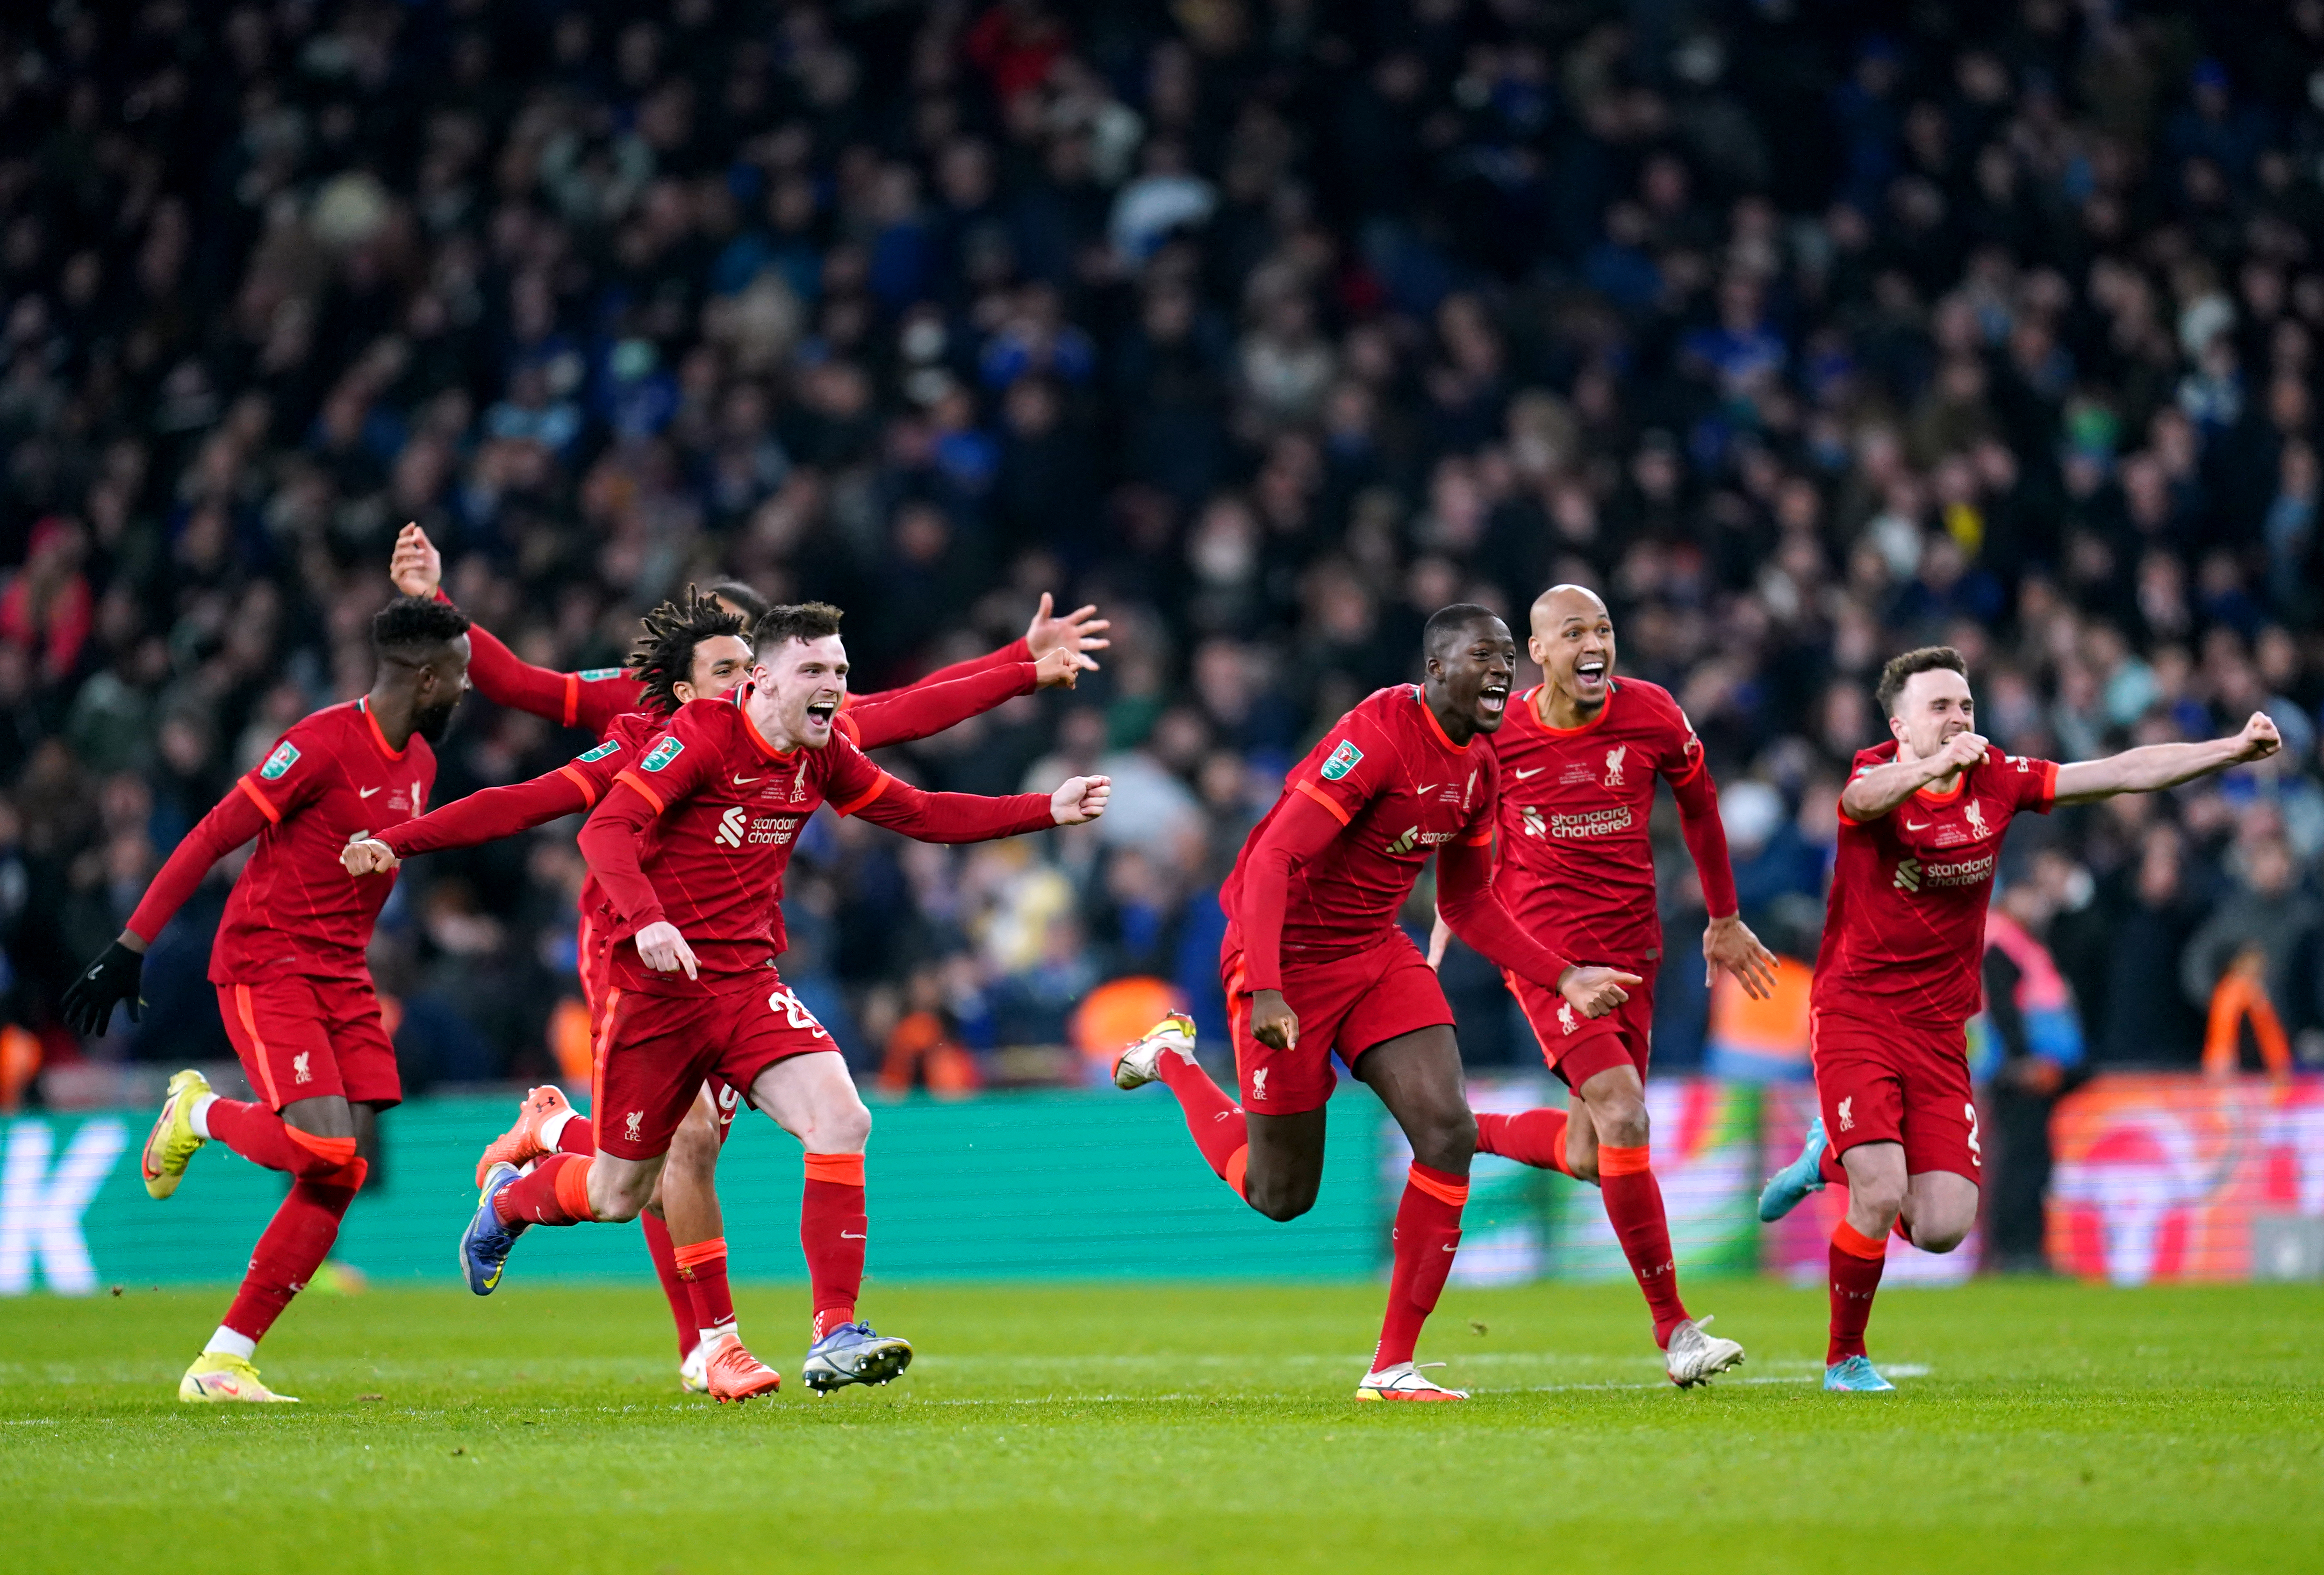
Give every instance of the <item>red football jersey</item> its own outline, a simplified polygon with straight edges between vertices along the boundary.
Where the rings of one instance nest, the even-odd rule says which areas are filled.
[[[779,753],[756,731],[740,704],[746,690],[723,699],[693,701],[680,709],[669,729],[615,778],[651,805],[656,817],[641,833],[636,859],[651,894],[624,894],[604,869],[594,871],[620,913],[611,933],[624,940],[645,923],[662,919],[678,928],[699,962],[702,983],[646,968],[632,945],[616,950],[613,981],[621,987],[659,993],[706,993],[711,977],[763,967],[788,944],[779,904],[784,876],[800,828],[826,799],[844,815],[878,797],[891,781],[837,729],[826,747]]]
[[[1285,911],[1281,956],[1284,965],[1350,954],[1375,942],[1393,925],[1432,848],[1460,837],[1481,847],[1490,840],[1499,796],[1499,776],[1492,751],[1480,734],[1463,747],[1452,744],[1415,685],[1405,684],[1378,690],[1341,718],[1287,775],[1284,795],[1249,835],[1220,895],[1231,926],[1238,921],[1245,867],[1254,848],[1292,793],[1305,794],[1325,809],[1345,829],[1325,855],[1296,870]]]
[[[279,971],[340,977],[365,977],[365,953],[374,922],[392,887],[392,878],[350,879],[339,861],[340,850],[350,841],[421,815],[436,774],[436,760],[428,741],[414,735],[402,751],[391,750],[363,699],[320,710],[292,726],[262,764],[236,783],[265,820],[253,855],[234,886],[214,943],[209,977],[214,983],[250,982]]]
[[[1550,950],[1586,963],[1628,966],[1659,960],[1661,931],[1649,824],[1658,775],[1680,789],[1704,771],[1704,749],[1677,701],[1662,687],[1633,678],[1616,681],[1596,718],[1578,728],[1554,729],[1539,718],[1540,685],[1516,697],[1492,746],[1500,765],[1499,864],[1496,885],[1513,912]]]
[[[1988,753],[1985,761],[1963,773],[1950,793],[1941,795],[1923,788],[1876,820],[1858,824],[1841,814],[1836,864],[1812,992],[1813,1008],[1875,1019],[1908,1014],[1920,1024],[1960,1026],[1978,1010],[1986,912],[2002,840],[2014,816],[2023,809],[2045,813],[2053,806],[2058,766],[2052,762]],[[1851,777],[1895,760],[1897,746],[1892,741],[1857,755]]]

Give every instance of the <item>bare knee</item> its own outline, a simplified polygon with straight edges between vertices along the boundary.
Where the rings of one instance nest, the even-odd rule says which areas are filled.
[[[1903,1208],[1906,1189],[1902,1181],[1885,1177],[1860,1178],[1851,1175],[1849,1182],[1851,1209],[1877,1216],[1885,1228],[1895,1221]]]
[[[1591,1101],[1590,1107],[1593,1125],[1601,1145],[1631,1148],[1647,1145],[1650,1138],[1650,1125],[1647,1108],[1643,1099],[1626,1092]]]
[[[1291,1178],[1271,1181],[1247,1174],[1245,1180],[1245,1200],[1251,1208],[1271,1220],[1285,1222],[1297,1218],[1313,1209],[1319,1191],[1315,1178]]]
[[[1947,1221],[1924,1227],[1915,1222],[1912,1231],[1913,1245],[1925,1251],[1936,1254],[1945,1254],[1955,1250],[1968,1236],[1969,1228],[1965,1224],[1955,1226]]]
[[[665,1171],[690,1179],[708,1180],[715,1171],[720,1150],[715,1122],[704,1116],[698,1105],[687,1116],[674,1135]]]
[[[872,1124],[872,1114],[860,1099],[851,1098],[844,1101],[833,1101],[825,1108],[817,1110],[808,1126],[798,1135],[807,1152],[814,1153],[860,1153],[866,1148]]]
[[[1406,1131],[1416,1162],[1436,1170],[1461,1175],[1467,1174],[1476,1149],[1477,1129],[1474,1116],[1463,1103],[1415,1120]]]
[[[603,1166],[594,1167],[588,1180],[589,1204],[593,1218],[598,1222],[622,1223],[636,1218],[652,1197],[658,1172],[634,1169],[621,1176],[608,1175]]]

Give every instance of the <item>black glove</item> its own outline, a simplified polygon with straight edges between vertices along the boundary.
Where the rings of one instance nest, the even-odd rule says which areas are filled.
[[[62,1014],[68,1026],[83,1036],[97,1036],[106,1032],[115,1005],[126,1001],[132,1023],[142,1022],[144,1003],[140,994],[143,956],[116,940],[77,977],[62,997]]]

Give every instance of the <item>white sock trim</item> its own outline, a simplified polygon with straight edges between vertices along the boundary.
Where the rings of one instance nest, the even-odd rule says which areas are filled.
[[[189,1119],[192,1129],[197,1135],[206,1140],[212,1138],[206,1117],[210,1107],[219,1098],[214,1093],[200,1096],[194,1103],[189,1112]]]
[[[715,1327],[697,1329],[698,1345],[706,1357],[714,1351],[717,1341],[739,1339],[738,1320],[731,1320]]]
[[[204,1354],[225,1354],[248,1360],[254,1357],[257,1341],[252,1338],[221,1325],[203,1348]]]
[[[565,1126],[578,1116],[579,1112],[568,1108],[546,1118],[539,1127],[539,1139],[544,1149],[555,1151]]]

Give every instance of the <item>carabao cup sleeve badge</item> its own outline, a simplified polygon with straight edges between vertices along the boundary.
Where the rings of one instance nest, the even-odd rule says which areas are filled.
[[[1351,741],[1343,739],[1337,745],[1322,767],[1321,775],[1326,780],[1337,781],[1344,777],[1362,758],[1361,751]]]
[[[659,772],[678,756],[685,746],[674,737],[665,737],[645,758],[641,764],[643,769],[650,772]]]

